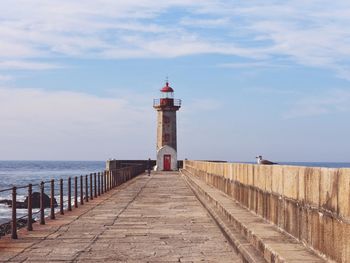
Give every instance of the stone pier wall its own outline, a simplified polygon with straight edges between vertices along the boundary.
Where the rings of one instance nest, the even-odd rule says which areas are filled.
[[[134,164],[141,164],[145,165],[146,168],[148,164],[148,160],[118,160],[114,159],[112,160],[107,160],[106,163],[106,170],[120,169],[121,168],[127,167]],[[177,160],[178,168],[182,168],[183,166],[183,161],[181,160]],[[156,160],[151,160],[151,168],[153,169],[154,166],[156,166]]]
[[[194,161],[185,160],[184,169],[199,177],[203,180],[224,192],[238,201],[244,206],[261,216],[296,238],[307,246],[328,257],[338,262],[350,262],[350,168],[341,169],[301,167],[297,166],[286,166],[278,165],[270,166],[234,163],[221,163]]]

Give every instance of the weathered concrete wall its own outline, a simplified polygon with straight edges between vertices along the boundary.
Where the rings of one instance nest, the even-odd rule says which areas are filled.
[[[221,190],[238,201],[243,205],[281,228],[311,248],[338,262],[350,262],[350,168],[339,169],[290,166],[282,166],[278,165],[270,166],[234,163],[222,163],[191,161],[185,160],[183,168]]]
[[[146,168],[148,164],[148,160],[118,160],[114,159],[112,160],[107,160],[106,163],[106,170],[111,170],[118,169],[130,166],[136,164],[141,164],[145,165]],[[152,167],[156,165],[156,160],[151,160],[151,165]]]
[[[106,170],[120,169],[121,168],[129,166],[135,164],[144,164],[147,168],[148,162],[148,160],[119,160],[113,159],[115,160],[107,160],[106,163]],[[178,168],[182,168],[183,166],[183,160],[178,160],[177,162],[177,166]],[[152,167],[156,166],[156,160],[151,160],[151,165]]]

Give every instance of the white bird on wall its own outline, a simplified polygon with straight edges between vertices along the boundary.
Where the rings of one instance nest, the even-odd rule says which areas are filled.
[[[268,160],[263,159],[261,155],[260,155],[256,157],[258,165],[259,164],[266,165],[271,165],[276,164],[278,163],[272,162]]]

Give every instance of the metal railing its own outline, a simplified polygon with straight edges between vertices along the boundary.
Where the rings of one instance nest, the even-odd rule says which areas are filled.
[[[84,201],[87,202],[96,198],[129,180],[144,172],[146,168],[145,164],[133,164],[119,169],[87,174],[73,177],[73,188],[72,185],[72,178],[42,181],[38,184],[30,184],[18,187],[15,186],[10,188],[0,190],[0,194],[7,191],[12,193],[11,205],[11,220],[0,225],[0,236],[11,233],[11,239],[18,239],[17,228],[26,226],[23,223],[19,226],[21,220],[26,222],[27,231],[33,231],[33,222],[38,214],[40,225],[44,225],[48,215],[51,220],[56,220],[56,213],[63,215],[67,211],[72,211],[72,207],[76,208],[80,205],[84,205]],[[26,203],[27,214],[20,217],[17,216],[17,204],[19,203],[17,199],[17,189],[27,189],[27,205]],[[33,187],[38,187],[40,204],[36,212],[33,207]],[[45,205],[45,190],[49,190],[50,199],[49,206]],[[57,191],[59,198],[59,204],[56,203]]]
[[[164,98],[160,98],[162,99],[154,99],[153,102],[153,107],[170,106],[181,107],[181,103],[182,103],[181,99]]]

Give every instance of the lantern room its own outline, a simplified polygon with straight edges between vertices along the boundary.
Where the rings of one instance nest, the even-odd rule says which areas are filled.
[[[160,90],[161,92],[161,98],[174,98],[174,90],[170,87],[168,82],[166,82],[166,85]]]
[[[167,81],[165,85],[160,91],[160,99],[155,99],[153,105],[154,108],[158,109],[162,109],[171,107],[173,111],[174,110],[178,110],[181,106],[181,100],[177,99],[174,99],[174,92],[173,88],[169,86],[169,82]]]

